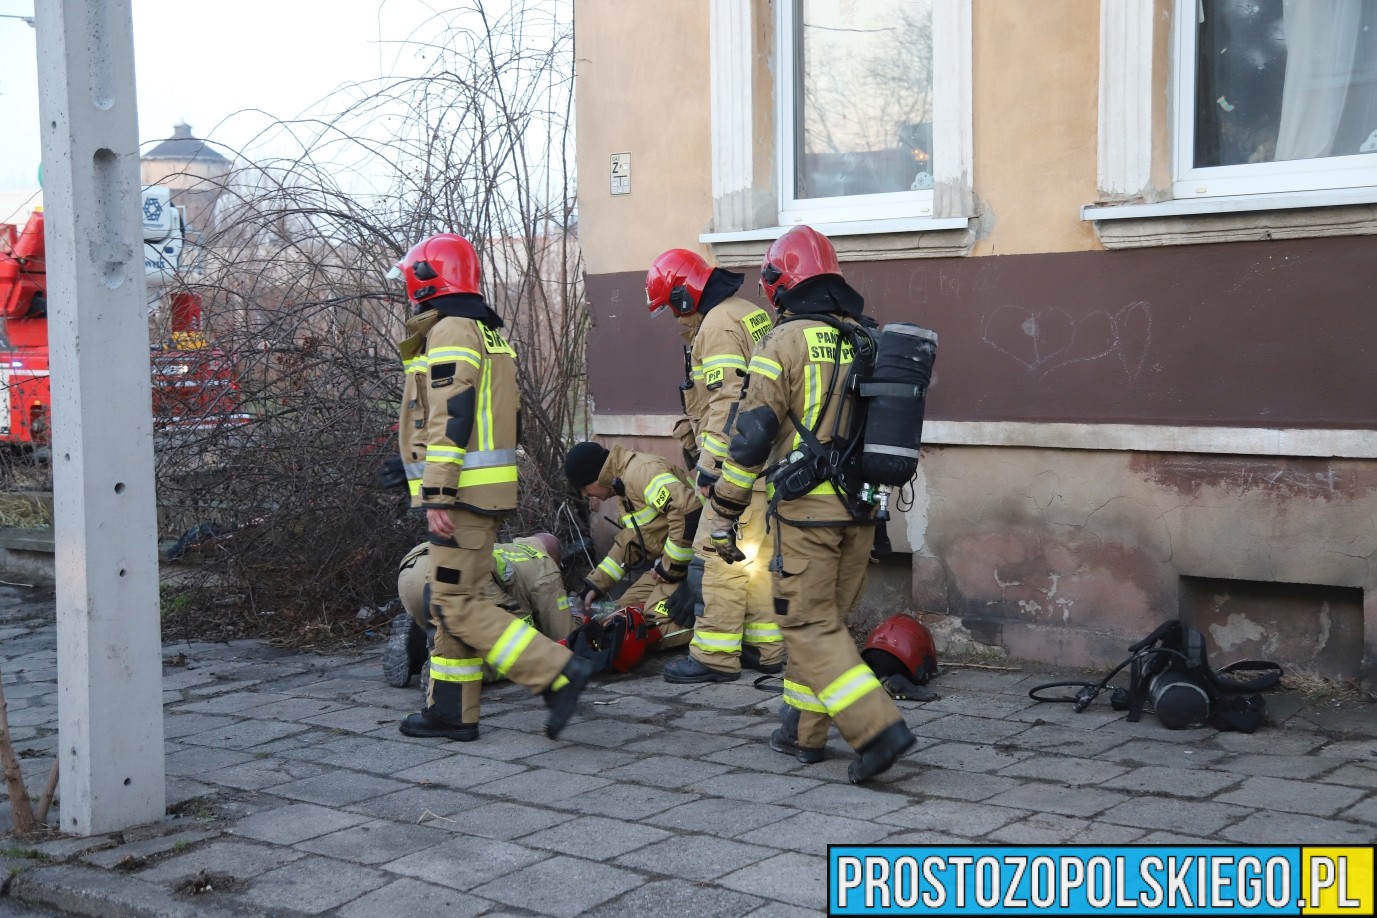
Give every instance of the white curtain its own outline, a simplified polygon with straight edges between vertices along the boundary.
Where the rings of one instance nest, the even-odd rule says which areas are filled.
[[[1377,88],[1373,81],[1374,11],[1369,0],[1283,0],[1287,62],[1275,159],[1279,161],[1352,154],[1372,130],[1377,130]]]

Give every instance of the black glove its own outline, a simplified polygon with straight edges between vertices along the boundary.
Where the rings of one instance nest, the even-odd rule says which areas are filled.
[[[688,579],[680,583],[674,592],[664,600],[664,611],[677,626],[684,628],[692,627],[695,620],[696,597]]]
[[[671,564],[670,568],[665,568],[662,564],[662,559],[657,559],[653,567],[654,572],[665,582],[676,583],[683,581],[687,573],[686,568]]]
[[[603,591],[594,585],[587,579],[585,579],[579,592],[579,596],[586,596],[589,591],[595,594],[594,600],[598,599],[603,596]]]
[[[383,489],[391,489],[396,488],[403,489],[407,488],[407,479],[404,465],[400,456],[393,454],[383,461],[377,472],[377,478],[378,486]]]

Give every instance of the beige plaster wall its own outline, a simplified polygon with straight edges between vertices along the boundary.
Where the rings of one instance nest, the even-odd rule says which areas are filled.
[[[708,7],[702,0],[656,0],[650,3],[621,0],[577,0],[575,7],[576,95],[580,235],[589,274],[643,270],[665,249],[678,246],[708,252],[696,243],[712,216],[711,146],[709,116]],[[623,152],[632,153],[631,194],[609,194],[610,154]]]

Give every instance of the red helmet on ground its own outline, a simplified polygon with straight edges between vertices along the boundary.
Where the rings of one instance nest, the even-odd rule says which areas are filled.
[[[642,660],[649,648],[659,642],[661,635],[659,628],[647,622],[640,604],[631,604],[618,609],[604,618],[592,618],[573,631],[567,639],[561,642],[575,654],[588,660],[593,664],[595,672],[611,671],[621,673],[628,672]]]
[[[668,308],[677,316],[690,315],[697,309],[706,283],[712,269],[700,254],[684,249],[671,249],[657,257],[648,271],[645,283],[650,314],[655,315]]]
[[[863,659],[881,678],[897,674],[906,675],[913,683],[921,685],[937,674],[937,653],[933,638],[927,627],[910,616],[897,613],[879,624],[870,634],[861,653]]]
[[[438,296],[461,293],[480,294],[480,267],[476,252],[468,240],[456,234],[443,233],[426,238],[412,247],[388,276],[404,278],[408,297],[418,304]]]
[[[829,240],[810,226],[801,225],[792,228],[777,239],[767,250],[761,269],[761,286],[771,304],[778,308],[776,298],[780,290],[787,290],[804,280],[818,275],[841,274],[840,266],[833,246]]]

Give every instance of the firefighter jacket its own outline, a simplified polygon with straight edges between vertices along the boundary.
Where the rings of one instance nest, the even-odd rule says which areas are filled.
[[[627,575],[628,568],[657,559],[662,571],[683,575],[693,555],[692,544],[701,510],[698,494],[681,471],[657,454],[637,453],[613,445],[597,482],[613,489],[620,515],[618,521],[622,528],[608,553],[586,580],[589,585],[604,594]]]
[[[519,405],[514,351],[495,328],[477,320],[427,310],[407,322],[408,337],[399,344],[406,378],[399,427],[399,443],[414,507],[441,508],[462,507],[488,516],[515,508],[517,495],[516,447]]]
[[[775,470],[793,450],[808,450],[790,414],[811,431],[824,446],[832,442],[834,429],[845,435],[854,396],[845,392],[846,375],[854,356],[852,347],[824,322],[804,316],[781,322],[758,343],[749,363],[746,390],[738,406],[733,438],[713,494],[713,507],[720,517],[735,518],[750,501],[750,492],[765,469]],[[856,520],[830,481],[822,481],[805,495],[773,509],[774,514],[784,522],[839,523]],[[832,316],[846,322],[856,321],[850,316]],[[766,489],[773,502],[774,487],[771,483]]]
[[[735,410],[746,376],[751,354],[756,344],[771,328],[771,318],[766,310],[734,295],[713,306],[702,318],[691,347],[691,377],[686,381],[684,392],[685,411],[692,425],[697,453],[697,471],[699,484],[711,484],[720,476],[720,464],[727,456]]]
[[[544,551],[540,541],[530,538],[518,538],[512,542],[495,544],[493,549],[494,565],[494,577],[500,584],[503,591],[519,603],[523,611],[534,616],[536,621],[542,624],[569,614],[569,599],[563,587],[562,576],[558,564]]]

